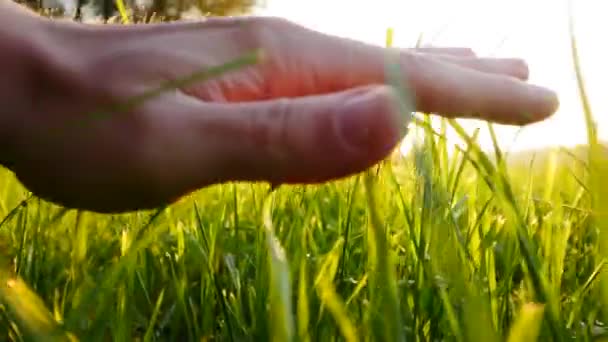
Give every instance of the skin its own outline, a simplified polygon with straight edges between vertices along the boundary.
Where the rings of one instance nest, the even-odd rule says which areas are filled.
[[[210,19],[205,21],[147,25],[86,25],[63,21],[53,21],[38,17],[5,0],[0,0],[0,77],[0,160],[27,188],[40,197],[68,207],[107,213],[146,209],[168,204],[202,187],[230,181],[266,181],[275,184],[318,183],[348,176],[366,169],[387,157],[402,140],[407,117],[397,110],[398,93],[386,84],[385,73],[386,49],[313,31],[282,19],[250,17]],[[402,69],[401,79],[413,92],[412,110],[454,118],[477,118],[503,124],[524,125],[543,120],[558,110],[556,93],[527,83],[528,69],[524,61],[517,59],[480,58],[467,48],[394,49]],[[125,112],[115,112],[85,125],[75,125],[85,114],[125,100],[168,81],[183,77],[206,67],[216,66],[261,47],[265,57],[260,63],[161,95]]]

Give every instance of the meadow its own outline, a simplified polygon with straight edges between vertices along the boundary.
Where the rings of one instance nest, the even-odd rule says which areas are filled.
[[[156,210],[117,215],[105,215],[63,208],[39,199],[24,189],[10,172],[0,169],[0,340],[13,341],[523,341],[608,340],[605,305],[608,301],[606,214],[608,185],[601,175],[606,174],[606,154],[597,137],[586,99],[582,75],[578,72],[580,96],[588,126],[589,145],[577,151],[541,150],[540,165],[534,157],[514,159],[496,143],[493,151],[483,151],[475,139],[454,120],[443,119],[440,129],[433,128],[427,115],[414,123],[426,136],[405,156],[398,155],[359,175],[320,185],[271,187],[266,184],[234,183],[204,188],[170,206]],[[445,140],[447,126],[456,130],[465,145],[451,154],[452,143]],[[578,71],[575,42],[573,38],[573,67]]]

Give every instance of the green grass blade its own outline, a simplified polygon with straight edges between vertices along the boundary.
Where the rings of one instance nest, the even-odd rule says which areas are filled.
[[[294,341],[295,335],[295,326],[291,302],[292,298],[290,279],[289,267],[285,253],[279,241],[274,234],[274,229],[272,221],[272,204],[274,197],[272,193],[266,198],[263,209],[264,216],[263,219],[266,235],[266,241],[269,252],[270,306],[270,313],[269,320],[273,334],[272,341],[283,342]]]
[[[521,309],[516,322],[510,330],[507,342],[532,342],[537,341],[542,323],[543,317],[544,306],[536,304],[525,304]]]
[[[5,270],[0,270],[0,303],[5,309],[12,320],[17,323],[19,330],[28,341],[52,342],[69,341],[76,341],[74,336],[65,332],[59,324],[54,319],[53,315],[46,307],[44,303],[36,294],[32,289],[28,287],[22,279],[15,277],[11,277]]]
[[[322,303],[329,311],[336,322],[344,339],[349,342],[359,341],[356,328],[349,318],[346,309],[346,307],[336,291],[333,282],[338,270],[341,248],[344,242],[344,239],[339,239],[335,245],[325,258],[324,262],[321,266],[314,283],[316,289]]]
[[[386,237],[385,229],[379,214],[377,190],[373,174],[366,172],[365,177],[365,186],[369,217],[368,234],[368,243],[370,283],[372,314],[372,328],[377,339],[381,341],[406,341],[402,324],[394,265]]]
[[[305,258],[302,258],[300,269],[299,281],[298,294],[297,313],[298,327],[298,341],[302,342],[306,342],[310,341],[310,335],[309,331],[310,319],[309,306],[308,289],[307,264]]]
[[[123,0],[115,0],[115,3],[118,10],[120,14],[123,24],[129,24],[130,22],[127,12],[126,7]]]

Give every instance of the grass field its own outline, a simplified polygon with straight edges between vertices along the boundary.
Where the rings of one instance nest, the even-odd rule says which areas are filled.
[[[585,107],[590,142],[582,159],[565,162],[546,157],[542,165],[508,166],[498,145],[492,154],[482,153],[473,136],[468,136],[456,121],[444,120],[443,129],[431,133],[428,118],[418,123],[428,137],[407,156],[347,179],[318,186],[289,186],[272,191],[266,184],[225,184],[204,189],[167,208],[122,215],[102,215],[65,209],[34,198],[4,169],[0,175],[0,340],[67,341],[180,341],[364,341],[546,341],[555,340],[608,341],[604,304],[608,303],[608,285],[603,266],[608,253],[605,222],[607,184],[602,178],[606,160],[593,130],[591,112]],[[451,125],[468,145],[450,158],[442,130]],[[581,99],[586,102],[581,81]]]

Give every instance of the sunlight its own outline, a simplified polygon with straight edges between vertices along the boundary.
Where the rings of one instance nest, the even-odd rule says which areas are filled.
[[[507,126],[494,126],[502,148],[516,150],[545,147],[553,145],[570,146],[586,142],[586,131],[572,67],[567,17],[567,1],[539,0],[533,2],[525,0],[464,0],[456,2],[448,0],[412,1],[378,0],[371,3],[366,1],[344,0],[321,1],[268,0],[260,14],[281,16],[319,31],[382,45],[386,28],[390,26],[395,29],[394,46],[412,47],[421,33],[424,44],[471,47],[480,55],[524,58],[529,64],[531,72],[530,82],[549,87],[558,92],[561,103],[559,111],[549,120],[523,128]],[[606,22],[601,16],[600,2],[575,1],[576,32],[579,38],[579,48],[585,71],[594,70],[585,77],[592,105],[598,121],[600,137],[605,138],[606,119],[602,115],[608,108],[606,97],[599,93],[603,88],[600,83],[607,76],[602,62],[608,60],[606,49],[592,49],[595,42],[594,36]],[[479,142],[483,148],[491,148],[491,141],[485,123],[474,120],[462,120],[463,126],[471,131],[476,127],[481,127]],[[403,150],[407,150],[412,138],[407,137],[404,142]],[[448,136],[454,144],[458,142],[453,132],[448,132]]]

